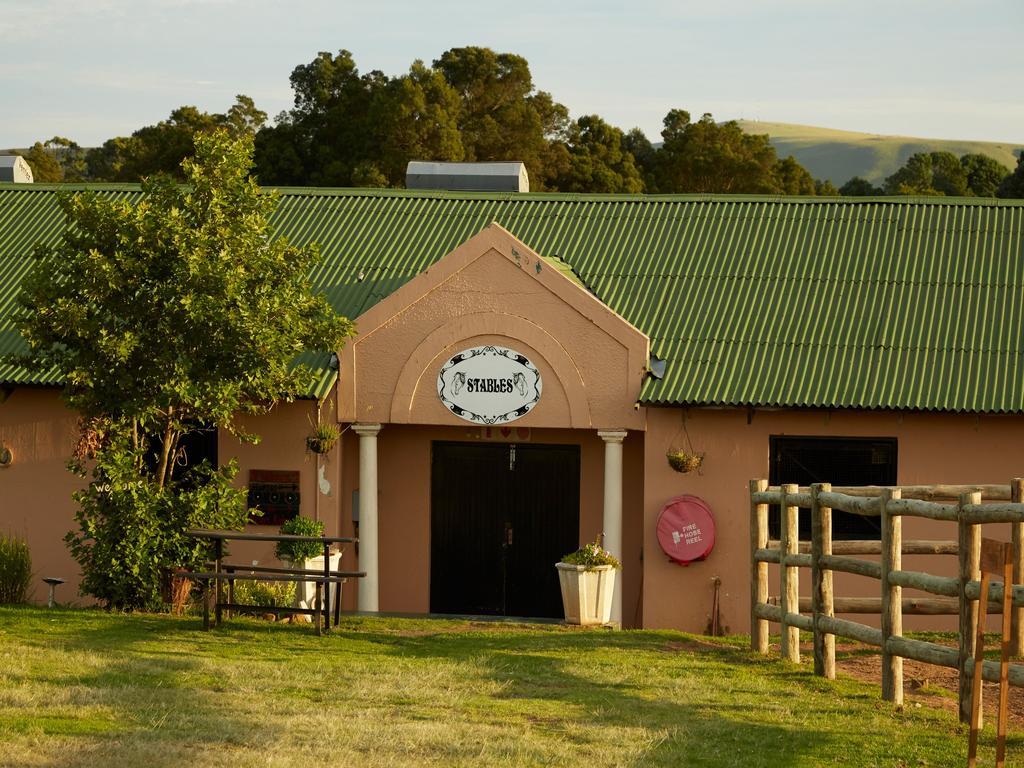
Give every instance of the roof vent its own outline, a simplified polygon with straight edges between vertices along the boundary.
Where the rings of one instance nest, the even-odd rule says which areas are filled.
[[[497,162],[461,163],[410,161],[407,166],[406,185],[407,189],[423,189],[465,191],[510,192],[529,192],[529,181],[525,164],[521,162]]]
[[[21,155],[5,155],[0,157],[0,182],[33,183],[33,176],[31,168],[27,161]]]

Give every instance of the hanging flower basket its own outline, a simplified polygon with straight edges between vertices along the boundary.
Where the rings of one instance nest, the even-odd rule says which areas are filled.
[[[688,473],[698,469],[702,466],[703,460],[703,454],[697,454],[679,450],[669,450],[666,455],[668,463],[673,470],[680,473]]]
[[[331,451],[340,436],[340,431],[334,424],[325,423],[317,426],[313,434],[306,438],[307,449],[316,454],[325,454]]]

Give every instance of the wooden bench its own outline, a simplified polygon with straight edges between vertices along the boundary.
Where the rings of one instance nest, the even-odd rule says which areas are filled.
[[[192,530],[187,533],[195,539],[213,541],[215,553],[212,571],[184,571],[177,574],[197,580],[203,585],[204,631],[211,628],[210,613],[211,598],[215,593],[213,625],[221,625],[225,611],[239,613],[267,613],[312,616],[318,634],[331,629],[330,609],[332,584],[335,590],[334,611],[334,626],[339,624],[342,584],[350,578],[364,577],[366,572],[330,570],[330,548],[332,544],[358,543],[358,539],[347,537],[320,537],[283,534],[252,534],[233,531],[205,530]],[[324,570],[264,566],[223,563],[224,541],[241,541],[282,542],[315,542],[323,545],[324,557]],[[291,606],[261,606],[236,603],[234,599],[234,581],[241,579],[265,582],[311,583],[315,585],[315,600],[313,607],[303,608]],[[228,585],[228,598],[224,599],[223,586],[226,581]]]

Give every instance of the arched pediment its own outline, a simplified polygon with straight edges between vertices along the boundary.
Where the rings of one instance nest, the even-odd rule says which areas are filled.
[[[642,430],[642,415],[634,405],[646,371],[648,339],[583,288],[498,225],[492,224],[356,319],[358,334],[342,351],[339,381],[339,420],[427,424],[466,424],[440,401],[437,388],[439,370],[452,356],[468,348],[490,345],[512,349],[532,361],[543,380],[543,394],[534,408],[516,422],[522,426],[594,428],[613,425]]]

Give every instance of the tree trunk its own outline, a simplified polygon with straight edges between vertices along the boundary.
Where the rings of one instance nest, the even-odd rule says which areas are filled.
[[[175,431],[173,427],[173,410],[168,408],[167,419],[165,426],[161,448],[161,456],[159,465],[157,471],[157,478],[160,489],[164,488],[169,477],[171,451],[173,446]]]

